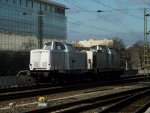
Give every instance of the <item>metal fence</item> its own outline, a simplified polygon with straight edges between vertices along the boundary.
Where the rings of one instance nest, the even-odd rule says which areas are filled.
[[[4,88],[17,87],[25,86],[34,85],[35,83],[33,78],[29,76],[6,76],[4,77],[0,77],[0,88]]]

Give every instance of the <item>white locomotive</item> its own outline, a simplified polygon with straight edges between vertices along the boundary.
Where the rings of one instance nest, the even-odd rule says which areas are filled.
[[[51,41],[51,42],[46,43],[43,49],[39,49],[31,50],[30,55],[30,62],[29,66],[31,74],[33,77],[39,80],[43,80],[45,78],[48,80],[59,81],[64,80],[91,79],[95,78],[95,79],[103,77],[116,77],[120,76],[123,71],[120,68],[120,57],[119,52],[114,49],[113,47],[101,46],[100,45],[91,47],[91,49],[87,51],[77,51],[72,45],[72,44],[64,42]]]

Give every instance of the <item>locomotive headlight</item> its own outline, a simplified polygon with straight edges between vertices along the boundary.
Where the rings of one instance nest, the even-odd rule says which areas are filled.
[[[32,64],[29,64],[29,68],[32,69]]]
[[[51,69],[51,64],[48,64],[48,68]]]

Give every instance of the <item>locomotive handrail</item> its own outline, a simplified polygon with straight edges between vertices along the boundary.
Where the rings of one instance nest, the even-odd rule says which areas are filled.
[[[30,71],[28,70],[21,70],[23,71],[19,71],[16,76],[20,76],[20,74],[26,72],[26,75],[30,75]]]
[[[128,63],[126,59],[120,59],[120,61],[124,61],[125,63],[126,68],[124,69],[128,70]]]

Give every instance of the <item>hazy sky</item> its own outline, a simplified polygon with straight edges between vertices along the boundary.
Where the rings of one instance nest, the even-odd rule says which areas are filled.
[[[144,27],[144,10],[145,6],[147,9],[147,13],[150,13],[150,0],[50,0],[60,3],[64,4],[68,9],[66,10],[67,24],[67,38],[69,41],[76,40],[80,40],[92,38],[99,39],[109,38],[113,38],[117,37],[122,39],[126,45],[130,45],[134,43],[139,40],[143,41],[144,33],[143,35]],[[150,28],[150,17],[147,18],[148,22],[147,26],[149,32]],[[104,12],[96,12],[100,10]],[[147,37],[150,38],[150,36]]]

